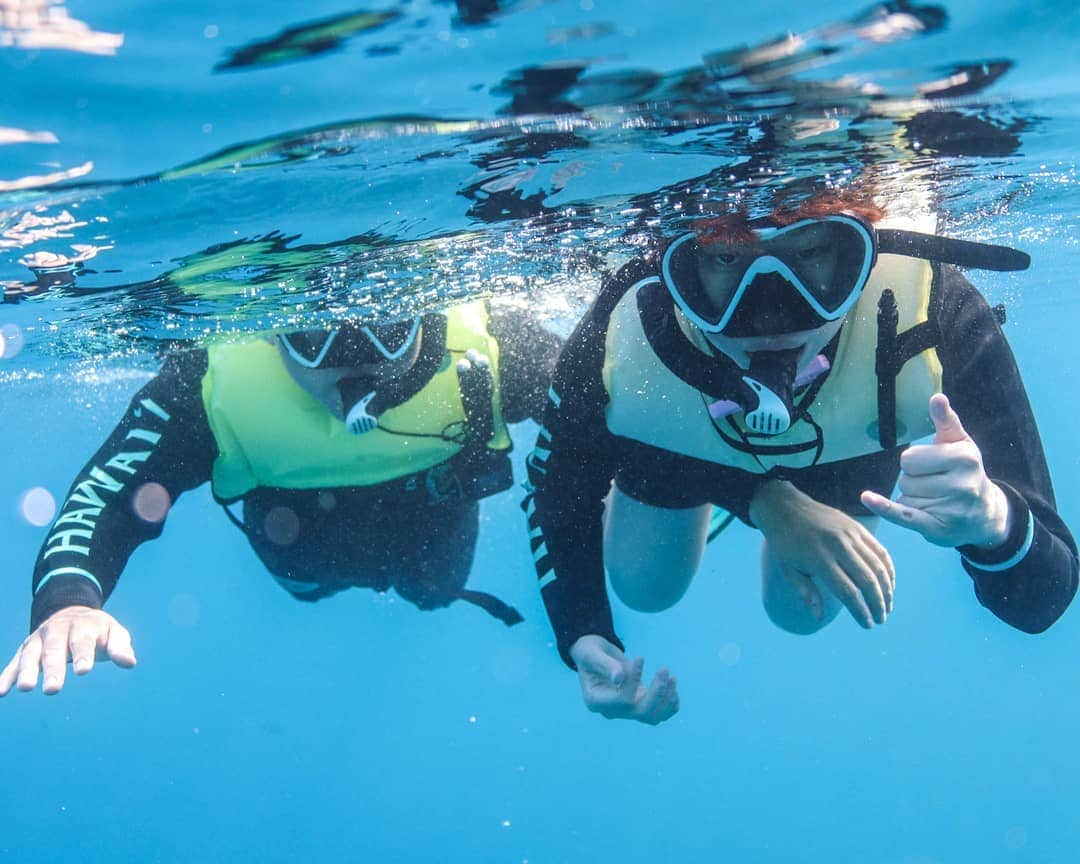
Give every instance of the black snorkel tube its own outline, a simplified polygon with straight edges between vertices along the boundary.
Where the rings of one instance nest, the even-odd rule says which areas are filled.
[[[1026,253],[1010,247],[945,237],[900,229],[875,229],[878,253],[894,254],[948,264],[964,268],[1006,272],[1024,271],[1030,267],[1030,256]]]

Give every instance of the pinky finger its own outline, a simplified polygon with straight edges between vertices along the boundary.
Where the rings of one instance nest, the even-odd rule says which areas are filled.
[[[890,523],[922,533],[933,529],[936,524],[935,520],[927,514],[913,507],[892,500],[873,492],[866,491],[861,494],[861,502],[874,513]]]
[[[136,659],[130,632],[119,624],[114,622],[110,627],[106,647],[107,654],[110,660],[117,665],[126,668],[136,666]]]

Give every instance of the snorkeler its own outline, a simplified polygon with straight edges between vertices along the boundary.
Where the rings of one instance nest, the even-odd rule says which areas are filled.
[[[436,609],[463,599],[511,626],[522,619],[517,611],[492,595],[466,588],[479,527],[478,501],[512,485],[507,424],[540,415],[561,341],[522,312],[478,301],[408,320],[369,326],[347,324],[172,355],[134,398],[125,417],[76,479],[43,545],[34,570],[31,633],[0,675],[0,693],[34,689],[41,670],[46,694],[61,690],[69,658],[77,675],[90,671],[96,656],[126,667],[136,664],[129,632],[102,608],[136,546],[160,535],[166,510],[179,495],[207,482],[276,580],[297,599],[314,601],[354,586],[395,592],[422,610]],[[242,501],[242,518],[228,507]]]
[[[932,543],[956,548],[980,603],[1014,628],[1041,633],[1063,613],[1077,589],[1077,546],[1058,514],[1040,439],[1014,359],[994,311],[955,266],[997,270],[1025,269],[1028,257],[1016,250],[934,236],[888,216],[867,191],[819,192],[760,216],[739,211],[704,220],[625,266],[609,281],[570,338],[559,360],[537,446],[528,459],[530,493],[524,502],[542,595],[563,660],[578,672],[586,704],[593,712],[656,724],[672,717],[679,707],[676,679],[662,668],[647,687],[642,680],[643,660],[628,658],[614,628],[604,574],[621,600],[638,611],[662,611],[681,599],[702,559],[714,504],[763,532],[763,601],[771,621],[791,633],[815,633],[845,607],[864,628],[883,623],[893,606],[895,574],[890,554],[871,533],[878,517],[916,531]],[[899,498],[889,499],[899,477]]]

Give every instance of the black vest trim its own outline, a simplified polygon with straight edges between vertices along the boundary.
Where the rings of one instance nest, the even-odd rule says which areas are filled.
[[[883,291],[878,306],[878,335],[875,368],[878,384],[878,441],[885,451],[897,447],[896,383],[903,366],[909,361],[925,351],[937,348],[941,343],[940,320],[941,296],[940,287],[940,267],[936,263],[932,265],[932,278],[928,305],[927,320],[910,328],[902,333],[897,332],[899,315],[894,293],[890,290]]]
[[[660,281],[644,284],[638,291],[636,299],[641,323],[650,347],[666,368],[690,386],[715,399],[732,399],[747,389],[742,380],[742,372],[727,358],[707,355],[690,342],[680,327],[675,312],[675,306],[670,294]]]

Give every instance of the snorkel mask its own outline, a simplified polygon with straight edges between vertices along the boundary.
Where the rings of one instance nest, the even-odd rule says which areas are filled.
[[[278,338],[289,357],[300,366],[309,369],[356,368],[402,358],[412,349],[421,331],[421,319],[419,317],[389,324],[361,325],[346,323],[332,329],[302,331],[290,334],[280,334]],[[337,384],[342,400],[346,425],[353,434],[361,435],[378,427],[378,414],[387,407],[379,397],[375,376],[369,375],[344,376]]]
[[[661,262],[662,281],[685,318],[707,336],[764,337],[811,331],[843,318],[857,302],[880,253],[896,254],[965,267],[1003,271],[1024,270],[1030,265],[1030,256],[1015,249],[898,229],[875,229],[868,221],[847,212],[801,219],[785,226],[772,217],[748,220],[727,236],[714,232],[707,221],[701,230],[679,236],[667,247]],[[829,368],[821,354],[802,370],[797,367],[800,351],[752,351],[738,392],[709,406],[714,419],[742,409],[746,424],[752,431],[767,435],[781,434],[791,426],[793,392]]]

